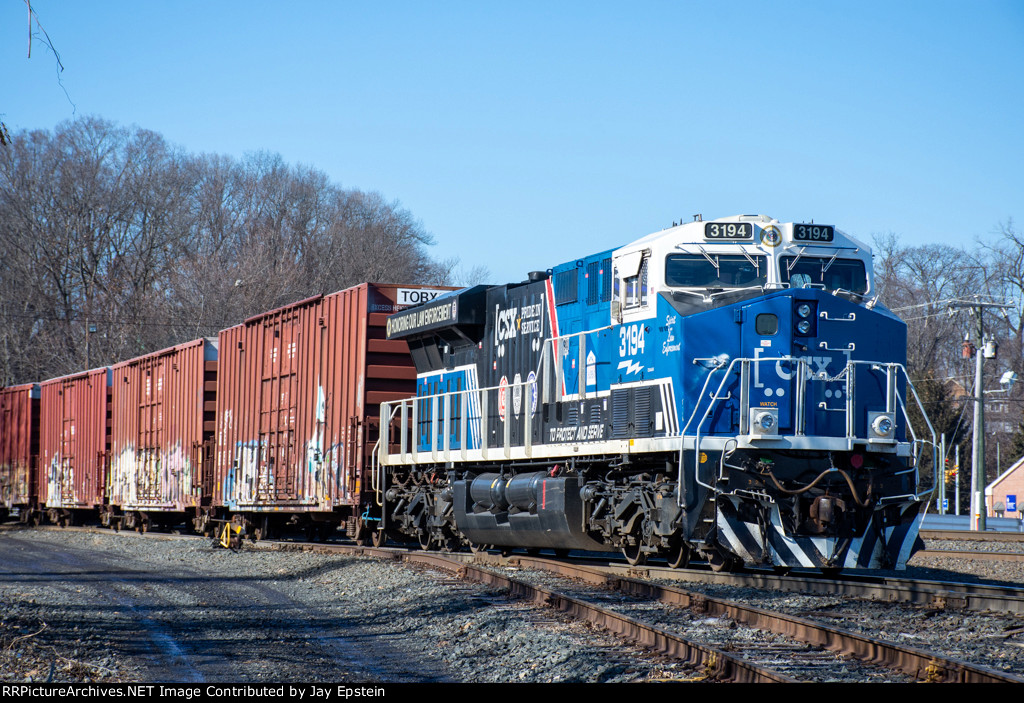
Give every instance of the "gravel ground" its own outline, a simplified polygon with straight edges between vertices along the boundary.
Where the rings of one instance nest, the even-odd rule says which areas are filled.
[[[0,542],[0,679],[7,681],[219,681],[252,682],[301,681],[361,683],[452,681],[483,682],[623,682],[698,678],[693,671],[637,649],[551,611],[508,599],[501,592],[460,582],[442,574],[371,559],[247,548],[237,553],[215,548],[206,540],[142,537],[138,535],[2,528]],[[825,597],[689,584],[690,589],[836,623],[842,627],[1018,674],[1024,673],[1024,618],[938,611]],[[693,638],[727,649],[760,644],[784,654],[787,644],[775,636],[739,627],[729,621],[637,605],[638,609]],[[1024,584],[1024,563],[918,557],[898,576]],[[816,680],[866,680],[876,676],[838,658],[832,673]],[[931,542],[933,548],[982,550],[978,543]],[[608,600],[629,606],[619,595]],[[1009,551],[1003,544],[988,551]],[[802,656],[796,647],[789,658]]]
[[[369,683],[449,681],[482,682],[623,682],[694,677],[694,673],[546,610],[506,599],[500,592],[451,580],[443,575],[371,559],[247,548],[237,553],[212,547],[208,541],[49,530],[17,531],[0,531],[0,598],[6,605],[0,620],[0,679],[7,681],[115,681],[352,682]]]
[[[986,552],[1024,553],[1024,535],[1018,540],[996,541],[991,542],[968,540],[960,541],[932,539],[926,539],[926,549]]]
[[[1024,561],[1002,561],[991,559],[965,560],[952,558],[927,556],[919,554],[912,557],[905,572],[890,572],[897,576],[973,582],[985,582],[1000,585],[1024,587]],[[1024,540],[1017,542],[989,542],[967,541],[927,540],[926,549],[970,552],[1024,552]]]
[[[683,588],[829,623],[859,633],[941,654],[947,657],[1024,676],[1024,615],[987,614],[940,610],[828,596],[767,592],[755,589],[688,583]],[[900,578],[942,580],[995,584],[1024,587],[1024,562],[949,559],[914,555],[906,571],[872,572]],[[947,542],[928,541],[928,547],[935,549],[989,551],[1012,551],[1003,543]]]
[[[787,675],[797,680],[817,683],[882,682],[913,683],[914,678],[879,667],[863,664],[857,660],[811,646],[784,636],[739,624],[727,617],[713,617],[686,609],[637,598],[615,591],[587,584],[574,582],[541,570],[511,567],[494,567],[494,570],[516,579],[555,590],[570,596],[593,603],[644,622],[656,624],[691,640],[731,654],[741,654],[745,659]]]

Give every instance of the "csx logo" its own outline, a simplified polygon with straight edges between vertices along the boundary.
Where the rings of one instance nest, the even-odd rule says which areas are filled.
[[[827,376],[829,364],[832,360],[831,357],[823,356],[803,356],[794,358],[804,361],[805,377],[809,379],[815,376]],[[778,361],[776,364],[776,372],[779,377],[785,380],[792,380],[795,370],[795,364],[790,364],[785,361]]]
[[[517,333],[516,321],[518,313],[518,308],[514,307],[501,311],[496,306],[496,316],[495,341],[498,342],[516,337]]]

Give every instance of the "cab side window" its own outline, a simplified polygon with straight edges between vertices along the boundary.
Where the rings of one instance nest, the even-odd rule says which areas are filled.
[[[625,291],[624,308],[629,309],[641,307],[647,305],[648,277],[648,271],[649,257],[644,257],[637,274],[623,279],[623,283]]]

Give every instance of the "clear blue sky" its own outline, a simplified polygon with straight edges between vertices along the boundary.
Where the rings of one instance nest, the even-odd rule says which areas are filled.
[[[435,257],[459,256],[464,266],[487,265],[496,284],[634,239],[683,219],[750,213],[830,223],[867,240],[875,233],[895,232],[907,243],[969,244],[1011,218],[1024,222],[1024,1],[610,2],[331,2],[40,0],[31,2],[67,69],[60,75],[74,108],[59,85],[54,58],[36,36],[29,60],[27,10],[23,0],[0,0],[0,116],[12,131],[53,127],[77,113],[155,130],[186,150],[234,155],[265,149],[326,172],[339,185],[378,191],[409,209],[436,238]]]

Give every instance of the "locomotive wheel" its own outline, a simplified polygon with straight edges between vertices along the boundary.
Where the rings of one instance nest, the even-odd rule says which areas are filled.
[[[735,559],[730,556],[727,556],[720,551],[716,549],[706,555],[708,563],[711,568],[714,572],[732,572],[737,570],[737,563]]]
[[[372,530],[370,534],[370,539],[373,547],[383,547],[387,542],[387,537],[386,532],[382,529]]]
[[[432,541],[430,533],[426,529],[420,530],[417,534],[418,541],[421,549],[428,552],[431,548]]]
[[[668,550],[667,559],[669,567],[674,569],[685,568],[688,566],[691,555],[691,550],[688,544],[680,538],[672,543]]]
[[[474,542],[469,542],[469,548],[472,554],[479,554],[487,552],[491,545],[472,543]]]
[[[642,551],[642,545],[638,539],[634,544],[623,546],[621,550],[623,555],[629,564],[633,566],[637,566],[646,563],[647,558],[647,554]]]
[[[635,520],[631,532],[625,537],[625,541],[621,549],[623,555],[629,564],[634,566],[646,563],[647,557],[647,553],[643,551],[643,535],[639,520]]]

